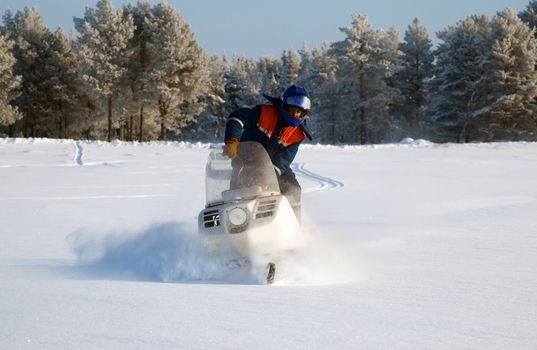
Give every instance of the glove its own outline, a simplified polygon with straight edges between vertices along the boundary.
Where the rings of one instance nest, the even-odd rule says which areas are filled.
[[[240,142],[238,138],[230,138],[225,140],[225,144],[223,147],[223,155],[227,156],[230,158],[235,158],[236,156],[239,143]]]

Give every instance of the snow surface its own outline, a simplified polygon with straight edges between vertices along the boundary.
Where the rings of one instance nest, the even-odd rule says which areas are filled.
[[[204,169],[210,145],[178,143],[114,143],[62,141],[42,139],[0,139],[0,349],[537,349],[537,143],[439,144],[409,138],[398,144],[375,146],[302,146],[294,166],[303,188],[303,230],[308,238],[308,248],[300,255],[286,259],[273,286],[262,285],[249,275],[230,276],[218,260],[205,254],[196,234],[196,217],[204,205]]]

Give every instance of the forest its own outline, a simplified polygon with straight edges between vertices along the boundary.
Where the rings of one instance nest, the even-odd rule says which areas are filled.
[[[27,7],[15,13],[5,11],[0,26],[0,137],[33,137],[132,141],[171,140],[221,142],[226,118],[234,109],[266,102],[261,93],[277,96],[290,84],[302,85],[311,92],[312,112],[307,122],[314,135],[313,142],[327,144],[374,144],[396,142],[408,137],[439,142],[537,141],[537,32],[537,0],[533,0],[519,13],[509,8],[498,11],[495,16],[471,15],[437,32],[438,45],[433,45],[430,34],[416,17],[402,35],[394,28],[376,29],[365,14],[350,14],[350,25],[340,28],[345,39],[309,49],[306,44],[299,50],[283,49],[280,57],[211,56],[206,53],[197,41],[195,34],[177,9],[165,3],[153,5],[143,1],[115,8],[110,0],[98,0],[94,7],[87,7],[83,18],[74,18],[75,34],[67,35],[61,27],[51,31],[35,8]]]

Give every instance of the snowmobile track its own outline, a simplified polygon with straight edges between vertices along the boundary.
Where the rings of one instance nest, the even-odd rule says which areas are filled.
[[[322,191],[332,189],[340,188],[344,187],[344,183],[333,179],[316,174],[310,171],[305,169],[305,163],[297,163],[291,165],[291,167],[295,173],[299,176],[312,180],[318,183],[320,186],[316,188],[307,188],[302,192],[311,192]]]
[[[79,166],[83,166],[84,164],[83,160],[84,150],[81,141],[74,141],[75,149],[75,155],[73,159],[75,165]]]

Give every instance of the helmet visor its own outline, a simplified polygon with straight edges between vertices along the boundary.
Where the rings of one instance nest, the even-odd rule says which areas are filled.
[[[296,106],[306,111],[309,111],[311,107],[311,103],[309,98],[307,96],[301,95],[294,95],[288,97],[285,102],[288,105]]]

